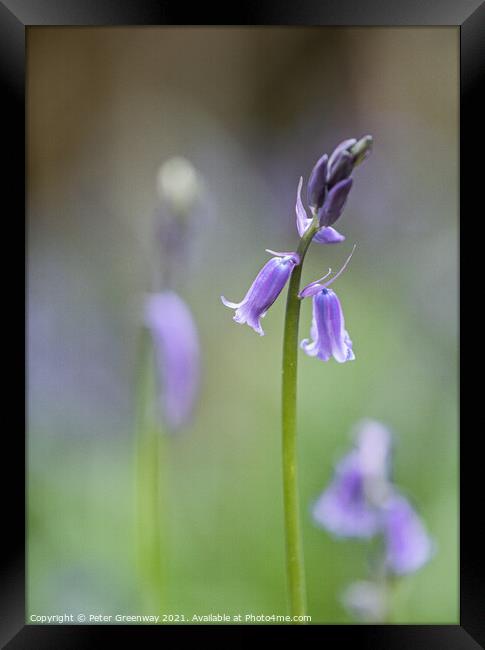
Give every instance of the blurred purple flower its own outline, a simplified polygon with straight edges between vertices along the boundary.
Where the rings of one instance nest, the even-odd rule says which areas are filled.
[[[189,308],[185,302],[172,290],[148,295],[145,304],[145,323],[151,333],[154,346],[157,371],[160,384],[162,413],[169,429],[177,430],[187,425],[190,420],[198,394],[200,353],[197,329]]]
[[[299,262],[299,256],[293,252],[280,253],[267,250],[277,256],[269,260],[260,271],[243,299],[240,303],[234,303],[221,296],[221,300],[225,306],[235,309],[234,320],[241,324],[246,323],[260,335],[265,335],[261,326],[260,319],[265,316],[268,310],[275,301],[287,282],[293,269]]]
[[[317,501],[313,509],[313,517],[317,523],[338,537],[371,537],[378,532],[380,523],[378,511],[368,503],[365,495],[364,476],[359,463],[359,457],[357,451],[353,451],[338,463],[335,470],[335,475],[330,485]]]
[[[311,283],[302,290],[299,295],[302,298],[313,296],[313,313],[311,329],[311,339],[304,339],[301,343],[301,348],[310,356],[316,356],[323,361],[327,361],[333,356],[337,362],[342,363],[355,359],[352,347],[352,342],[345,327],[343,312],[338,297],[332,290],[327,288],[345,269],[355,249],[355,245],[352,252],[338,273],[326,283],[320,284],[331,272],[331,270],[321,279]]]
[[[391,481],[391,434],[381,423],[366,419],[359,427],[354,448],[337,464],[334,476],[329,486],[316,501],[312,511],[315,522],[338,537],[355,537],[366,538],[381,535],[384,541],[384,564],[386,571],[399,575],[418,571],[433,555],[433,544],[420,518],[409,502],[397,489]]]
[[[313,517],[317,523],[339,537],[356,537],[365,538],[372,537],[380,531],[382,524],[380,505],[381,499],[386,496],[390,467],[390,453],[391,437],[387,429],[377,422],[369,420],[361,424],[354,449],[337,464],[334,477],[329,486],[318,499],[313,508]]]
[[[346,588],[341,599],[343,604],[348,611],[360,620],[367,622],[382,622],[387,614],[389,598],[385,585],[365,580],[352,583]]]
[[[387,502],[384,509],[383,523],[386,546],[386,565],[389,570],[396,574],[400,575],[416,571],[426,564],[432,555],[432,543],[421,520],[406,498],[396,493]]]

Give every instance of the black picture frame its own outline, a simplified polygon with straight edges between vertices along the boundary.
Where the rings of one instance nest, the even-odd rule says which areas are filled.
[[[475,164],[475,152],[482,149],[480,139],[483,105],[478,100],[485,70],[485,3],[480,0],[385,0],[308,0],[290,3],[275,0],[239,3],[230,13],[203,2],[193,6],[164,0],[0,0],[0,74],[3,85],[4,135],[7,139],[4,176],[4,199],[9,198],[9,208],[4,213],[4,229],[7,222],[13,226],[11,235],[3,237],[12,251],[14,242],[25,251],[25,60],[25,28],[37,25],[83,26],[136,25],[328,25],[431,26],[454,25],[460,32],[461,99],[460,122],[460,213],[480,219],[480,176],[483,163]],[[4,465],[12,471],[4,493],[4,553],[2,559],[0,638],[2,646],[13,650],[23,648],[74,648],[102,646],[121,632],[124,641],[137,643],[142,636],[158,642],[189,631],[203,637],[210,631],[222,640],[232,640],[235,631],[244,638],[276,631],[275,626],[142,626],[98,626],[74,625],[52,626],[25,625],[25,434],[25,377],[22,360],[22,329],[14,319],[4,317],[10,329],[5,340],[15,356],[9,374],[9,388],[22,396],[17,406],[8,405],[12,421],[4,430]],[[480,491],[477,487],[482,459],[478,451],[481,436],[468,434],[462,426],[460,440],[460,486],[461,508],[460,559],[460,625],[391,625],[387,626],[357,625],[320,625],[285,628],[285,635],[316,633],[323,643],[356,644],[364,648],[387,649],[466,650],[485,646],[484,600],[480,592],[485,582],[476,517],[480,510]],[[25,274],[19,261],[15,266],[15,282],[4,282],[6,314],[18,313],[24,324],[22,304],[25,294]]]

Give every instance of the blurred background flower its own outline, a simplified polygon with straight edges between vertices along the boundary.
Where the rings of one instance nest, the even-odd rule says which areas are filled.
[[[28,565],[29,611],[44,615],[57,611],[132,612],[137,592],[133,528],[132,389],[141,298],[152,281],[153,209],[159,199],[154,182],[161,162],[175,156],[190,160],[204,176],[205,218],[195,220],[198,244],[190,249],[191,274],[182,291],[198,325],[206,367],[199,411],[190,436],[174,437],[166,484],[170,486],[170,549],[174,549],[166,578],[173,612],[285,613],[280,479],[279,378],[284,301],[276,301],[265,319],[266,340],[260,341],[249,328],[235,328],[219,301],[219,295],[242,296],[262,263],[262,249],[293,250],[295,243],[295,189],[301,175],[307,180],[314,162],[350,134],[373,133],[374,153],[359,170],[345,210],[345,242],[359,245],[349,272],[338,281],[358,358],[353,364],[320,364],[300,353],[299,416],[302,504],[312,500],[348,446],[347,433],[352,423],[368,413],[401,433],[393,478],[413,495],[439,549],[432,562],[405,580],[407,593],[396,597],[396,622],[456,623],[458,619],[457,490],[457,316],[458,31],[454,28],[124,28],[114,29],[36,28],[28,32],[28,455],[29,477]],[[310,613],[316,623],[353,621],[335,597],[360,574],[365,552],[359,540],[339,542],[314,527],[309,512],[303,522]],[[306,261],[303,285],[342,262],[340,247],[314,246]],[[301,333],[310,331],[310,301],[302,311]]]
[[[178,293],[190,281],[195,270],[190,263],[191,252],[197,243],[195,220],[201,220],[202,182],[200,175],[189,161],[182,157],[176,156],[168,159],[161,166],[157,175],[157,187],[159,202],[155,215],[155,244],[152,258],[148,260],[152,270],[151,284],[153,291],[146,295],[144,307],[144,324],[150,331],[158,383],[159,405],[159,414],[169,430],[176,431],[190,424],[199,392],[200,360],[201,356],[198,329],[189,306]]]
[[[338,463],[331,483],[320,496],[313,507],[313,518],[317,524],[339,538],[378,539],[373,549],[371,565],[373,582],[355,583],[344,596],[344,602],[349,610],[364,620],[388,621],[388,617],[394,614],[390,584],[395,581],[395,576],[403,576],[420,570],[433,556],[433,544],[420,517],[392,480],[391,434],[381,423],[366,419],[358,425],[355,443],[351,451]],[[377,593],[382,600],[379,618],[375,607]],[[365,610],[365,598],[369,598],[369,612]]]
[[[174,291],[167,290],[146,296],[145,322],[151,333],[159,383],[158,390],[160,397],[160,415],[170,430],[178,430],[190,422],[198,393],[200,349],[197,328],[187,304],[174,292]]]

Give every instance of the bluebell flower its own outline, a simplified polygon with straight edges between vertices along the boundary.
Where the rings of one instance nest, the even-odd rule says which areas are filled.
[[[184,301],[172,290],[147,295],[145,306],[145,324],[150,330],[153,341],[160,396],[162,416],[170,430],[176,431],[189,423],[198,396],[199,380],[200,349],[197,329],[190,310]]]
[[[246,323],[260,335],[264,335],[260,319],[265,316],[268,310],[275,301],[286,284],[294,268],[300,261],[299,256],[294,252],[278,252],[267,250],[276,256],[269,260],[259,272],[242,301],[238,303],[234,303],[221,296],[222,303],[228,307],[236,310],[233,319],[238,323],[242,324]]]
[[[386,550],[385,555],[385,561],[387,569],[396,574],[401,575],[416,571],[429,561],[433,553],[433,545],[420,518],[407,499],[396,492],[386,502],[383,511],[383,526]]]
[[[366,500],[364,485],[364,476],[359,463],[358,453],[354,450],[337,464],[334,477],[330,485],[317,501],[313,509],[314,521],[338,537],[359,537],[366,538],[374,536],[379,530],[380,523],[379,512]]]
[[[389,487],[391,436],[385,427],[376,422],[369,420],[361,424],[354,448],[337,464],[334,476],[329,486],[318,499],[313,508],[313,516],[316,523],[339,537],[348,537],[369,538],[378,533],[382,527],[381,503],[387,498]]]
[[[306,286],[298,295],[302,298],[313,296],[313,315],[310,335],[312,339],[304,339],[301,343],[301,348],[310,356],[316,356],[323,361],[327,361],[333,356],[337,362],[342,363],[356,359],[352,348],[353,344],[345,327],[344,317],[340,302],[335,292],[327,288],[345,269],[352,255],[353,251],[340,271],[330,280],[324,284],[320,283],[330,274],[330,269],[326,276]]]
[[[352,348],[353,344],[345,327],[344,317],[340,302],[335,292],[330,289],[323,288],[313,296],[313,313],[310,339],[304,339],[301,343],[301,348],[310,356],[315,356],[323,361],[327,361],[333,356],[337,362],[342,363],[356,359]]]
[[[359,427],[354,447],[337,465],[329,486],[320,496],[313,507],[313,517],[316,523],[338,537],[359,538],[369,538],[379,535],[383,540],[383,566],[386,572],[401,575],[416,571],[429,561],[434,552],[433,543],[420,518],[410,503],[400,492],[391,480],[391,464],[392,436],[381,423],[366,419]]]

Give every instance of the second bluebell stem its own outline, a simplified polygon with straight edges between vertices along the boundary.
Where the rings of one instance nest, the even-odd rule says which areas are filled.
[[[299,510],[299,496],[297,470],[297,368],[300,303],[299,292],[303,261],[313,237],[319,228],[318,220],[315,216],[312,222],[302,237],[297,250],[300,262],[293,270],[288,289],[286,308],[283,347],[282,382],[282,450],[284,509],[286,548],[286,566],[288,595],[290,614],[295,617],[306,615],[306,595],[304,561]]]
[[[137,403],[136,408],[135,445],[136,514],[137,520],[136,530],[141,603],[144,607],[155,608],[160,612],[165,604],[164,589],[166,573],[163,563],[164,552],[162,536],[160,483],[162,479],[160,471],[162,438],[158,427],[153,416],[154,389],[152,381],[154,375],[151,361],[149,335],[146,329],[142,328],[140,334],[136,388]]]

